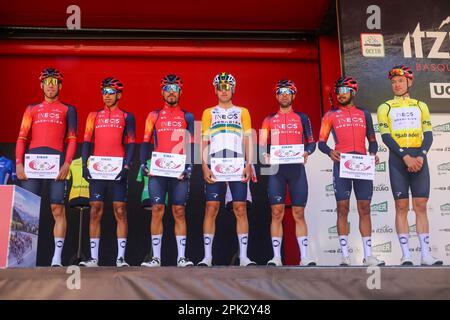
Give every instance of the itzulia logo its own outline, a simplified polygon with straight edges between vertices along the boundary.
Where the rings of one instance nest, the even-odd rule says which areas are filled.
[[[29,167],[33,170],[38,171],[47,171],[52,169],[57,165],[53,164],[52,164],[44,160],[36,159],[37,160],[33,160],[29,163]]]
[[[422,44],[424,39],[428,39],[432,44],[431,48],[426,57],[430,59],[448,59],[450,53],[447,51],[441,51],[441,49],[448,48],[444,43],[450,33],[446,31],[439,31],[435,30],[431,31],[423,31],[420,26],[420,22],[418,22],[413,32],[412,33],[408,32],[403,42],[403,52],[405,58],[413,58],[413,52],[411,42],[415,43],[414,44],[414,52],[416,58],[424,58],[424,53]],[[450,16],[443,20],[438,30],[446,25],[450,24]]]
[[[181,163],[177,163],[175,162],[171,159],[158,158],[157,160],[156,158],[155,165],[158,167],[162,169],[176,169],[180,167],[181,165]]]
[[[350,159],[344,162],[344,167],[347,169],[354,171],[363,172],[368,170],[372,167],[369,165],[365,165],[364,163],[355,161],[354,159]]]
[[[239,171],[240,168],[231,164],[219,164],[215,166],[215,170],[220,173],[223,174],[233,174]]]
[[[110,163],[106,163],[101,161],[97,162],[96,161],[93,165],[93,169],[96,171],[104,173],[113,172],[119,168],[117,167],[113,167]]]

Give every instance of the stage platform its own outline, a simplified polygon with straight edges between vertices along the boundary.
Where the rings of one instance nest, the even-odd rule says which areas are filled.
[[[450,267],[380,267],[379,272],[379,282],[374,279],[378,271],[360,267],[283,267],[279,268],[260,266],[244,268],[236,267],[189,268],[163,267],[152,269],[140,267],[134,267],[119,269],[114,267],[80,268],[71,273],[69,268],[0,269],[0,299],[157,299],[183,300],[202,299],[240,300],[245,299],[271,300],[276,299],[450,299]],[[367,283],[375,289],[369,289]],[[78,283],[81,289],[75,289]]]

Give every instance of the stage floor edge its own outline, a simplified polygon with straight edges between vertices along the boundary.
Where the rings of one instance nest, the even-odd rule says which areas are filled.
[[[51,299],[118,299],[122,300],[133,299],[174,300],[256,300],[293,299],[297,300],[308,299],[450,299],[450,267],[384,267],[378,268],[350,267],[277,267],[255,266],[257,267],[218,267],[206,268],[198,267],[184,268],[170,267],[150,268],[140,267],[118,268],[113,267],[81,268],[75,267],[20,269],[0,269],[0,299],[5,300],[36,299],[40,300]]]

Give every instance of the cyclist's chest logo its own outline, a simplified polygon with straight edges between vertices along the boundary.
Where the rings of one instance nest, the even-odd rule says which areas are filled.
[[[169,115],[165,112],[160,115],[160,116],[157,122],[157,130],[167,130],[182,129],[186,127],[184,119],[184,117],[180,115]]]
[[[96,128],[118,128],[122,129],[124,126],[124,120],[123,116],[119,115],[118,115],[99,114],[97,117],[96,122]]]
[[[37,123],[51,123],[62,124],[64,119],[63,120],[64,117],[63,110],[58,109],[56,108],[52,108],[40,107],[35,111],[37,111],[34,115],[34,121]]]
[[[352,114],[354,115],[349,115],[345,116],[341,115],[337,115],[334,119],[334,123],[336,128],[347,127],[365,127],[365,121],[364,116],[356,114]]]
[[[212,122],[215,123],[235,123],[240,122],[240,112],[235,110],[236,111],[225,112],[227,113],[214,111],[212,113]]]
[[[300,123],[296,121],[284,122],[278,120],[274,120],[272,123],[272,129],[276,131],[293,130],[299,129],[300,127]]]

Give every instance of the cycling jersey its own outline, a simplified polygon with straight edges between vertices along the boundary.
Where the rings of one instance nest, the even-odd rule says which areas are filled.
[[[161,109],[150,112],[146,119],[143,143],[149,143],[153,137],[154,147],[154,151],[167,153],[186,154],[185,145],[187,131],[189,132],[190,138],[188,142],[192,144],[194,136],[194,117],[192,113],[182,110],[179,106],[175,107],[166,106]]]
[[[67,178],[72,180],[72,184],[71,189],[69,195],[69,202],[77,198],[89,198],[89,184],[82,176],[82,159],[81,157],[72,161],[70,168],[69,174]]]
[[[124,160],[124,165],[130,165],[132,161],[135,141],[135,122],[133,114],[116,107],[112,110],[105,106],[104,108],[96,112],[91,112],[87,118],[83,149],[83,163],[86,164],[90,151],[90,143],[94,144],[93,156],[127,157]],[[127,145],[127,151],[125,151],[125,145]]]
[[[326,154],[329,155],[332,150],[326,145],[330,132],[331,132],[335,141],[335,150],[344,153],[351,153],[366,154],[366,144],[365,139],[369,140],[369,152],[374,155],[377,151],[378,147],[375,136],[372,119],[370,114],[367,110],[359,108],[355,106],[347,107],[340,106],[339,108],[328,111],[323,117],[319,136],[319,149]]]
[[[431,146],[433,140],[432,131],[432,127],[428,108],[426,104],[418,100],[407,97],[396,97],[379,106],[377,113],[379,126],[383,141],[388,147],[390,151],[389,164],[389,170],[392,192],[395,200],[409,198],[409,189],[411,189],[412,198],[428,198],[430,190],[430,178],[427,158],[426,154]],[[403,158],[406,154],[415,157],[422,156],[424,161],[422,168],[417,172],[409,172],[404,162]]]
[[[381,134],[388,134],[392,136],[393,140],[397,143],[400,148],[419,148],[422,146],[423,138],[423,133],[428,132],[432,132],[432,126],[428,106],[424,103],[416,99],[396,97],[393,99],[387,101],[379,106],[377,112],[379,129]]]
[[[15,168],[14,164],[11,160],[4,157],[0,157],[0,185],[3,185],[8,183],[9,177],[13,181],[15,181]]]
[[[29,142],[29,150],[41,147],[47,147],[63,153],[65,139],[67,139],[68,143],[65,159],[65,162],[70,164],[74,156],[76,150],[77,128],[77,114],[74,107],[63,103],[59,101],[51,102],[44,101],[38,104],[28,106],[24,113],[16,146],[16,164],[22,164],[27,143]]]
[[[246,108],[236,106],[226,109],[219,106],[208,108],[203,112],[202,119],[202,136],[204,141],[210,141],[210,155],[225,150],[229,150],[243,155],[243,137],[251,135],[251,120],[249,112]]]
[[[265,118],[263,122],[260,138],[260,145],[265,146],[270,138],[270,145],[282,145],[305,144],[305,150],[310,154],[314,152],[315,148],[315,144],[310,120],[306,114],[300,112],[296,112],[292,110],[288,113],[284,113],[280,111]]]

